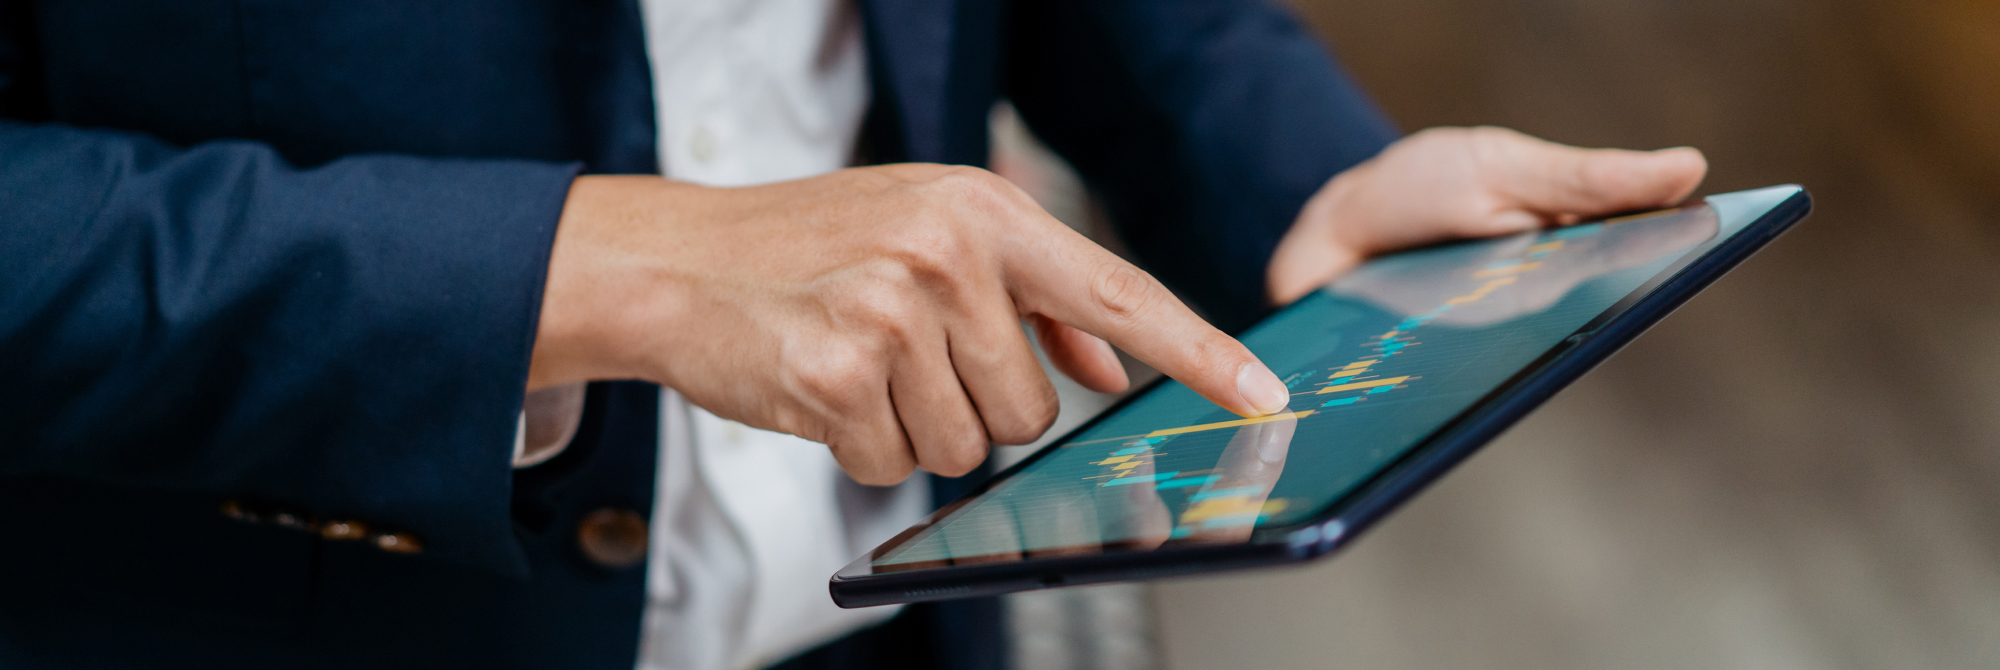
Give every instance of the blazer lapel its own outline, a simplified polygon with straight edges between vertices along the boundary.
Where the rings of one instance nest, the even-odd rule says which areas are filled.
[[[901,127],[903,144],[909,161],[946,161],[945,125],[947,86],[951,57],[952,27],[958,0],[860,0],[873,72],[877,80],[872,84],[879,103],[892,103]]]

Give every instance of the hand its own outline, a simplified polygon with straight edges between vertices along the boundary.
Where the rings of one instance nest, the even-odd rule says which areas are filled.
[[[1275,304],[1289,304],[1375,254],[1452,239],[1501,235],[1552,224],[1565,225],[1596,216],[1630,210],[1670,206],[1686,198],[1699,184],[1708,168],[1701,152],[1688,147],[1649,152],[1577,148],[1546,142],[1504,128],[1433,128],[1402,139],[1378,156],[1334,177],[1309,201],[1275,253],[1266,273],[1269,296]]]
[[[557,232],[529,378],[530,389],[590,379],[641,378],[669,386],[719,416],[825,443],[848,473],[863,484],[894,484],[917,467],[943,475],[963,475],[984,460],[989,445],[1028,443],[1045,431],[1056,415],[1056,397],[1019,325],[1024,318],[1034,324],[1055,366],[1090,389],[1120,391],[1127,381],[1106,339],[1229,410],[1251,417],[1281,410],[1289,399],[1286,387],[1242,345],[1202,321],[1155,280],[1052,219],[1014,186],[980,169],[928,165],[896,165],[845,170],[815,178],[751,188],[706,188],[649,177],[581,177],[574,183]]]
[[[1614,272],[1681,255],[1720,232],[1720,222],[1712,208],[1701,205],[1647,220],[1644,224],[1628,225],[1565,242],[1563,261],[1517,275],[1507,289],[1471,303],[1460,304],[1441,315],[1430,316],[1433,323],[1460,328],[1486,326],[1548,309],[1583,283]],[[1427,264],[1386,264],[1342,277],[1338,291],[1341,296],[1362,298],[1403,317],[1424,314],[1467,290],[1465,273],[1440,273]],[[1453,253],[1458,267],[1481,268],[1496,262],[1522,259],[1540,239],[1536,236],[1516,236],[1484,245],[1461,247]]]

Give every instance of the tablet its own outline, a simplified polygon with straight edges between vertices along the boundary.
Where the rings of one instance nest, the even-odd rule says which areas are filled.
[[[1506,237],[1451,244],[1380,257],[1258,323],[1240,339],[1293,389],[1288,412],[1248,419],[1229,413],[1169,379],[1150,385],[849,565],[830,580],[831,597],[844,608],[990,595],[1032,589],[1302,562],[1330,554],[1806,215],[1811,197],[1799,186],[1783,186],[1709,197],[1692,206]]]

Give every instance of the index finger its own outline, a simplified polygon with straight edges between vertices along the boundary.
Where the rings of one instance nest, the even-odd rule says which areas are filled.
[[[1011,293],[1023,312],[1041,314],[1104,339],[1226,409],[1249,418],[1285,411],[1290,401],[1289,388],[1244,346],[1204,321],[1150,275],[1051,219],[1048,226],[1023,226],[1019,234],[1032,236],[1004,246],[1003,259]]]

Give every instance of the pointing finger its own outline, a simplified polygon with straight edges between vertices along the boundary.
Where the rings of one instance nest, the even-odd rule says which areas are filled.
[[[1109,341],[1226,409],[1244,416],[1259,416],[1283,411],[1291,400],[1284,383],[1242,345],[1201,319],[1152,277],[1051,219],[1049,225],[1028,227],[1043,232],[1007,246],[1006,266],[1016,300],[1025,312],[1043,315]]]

